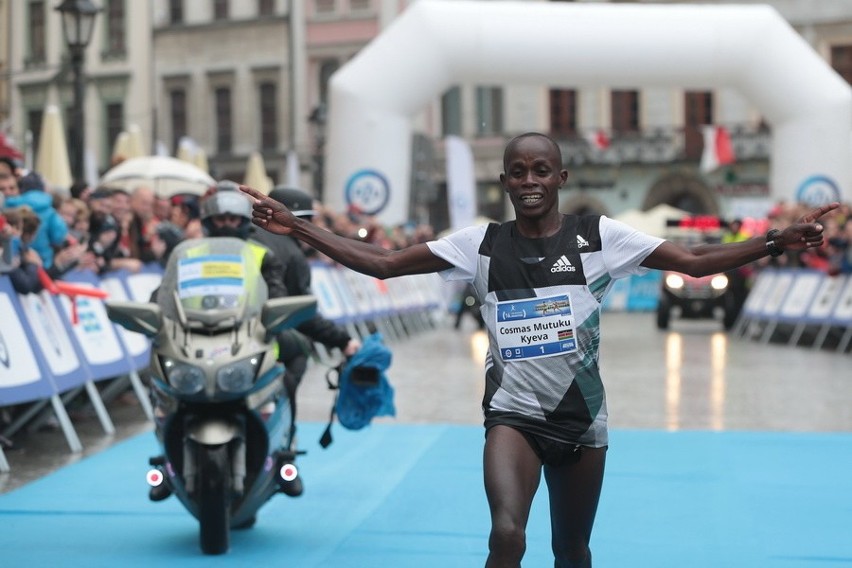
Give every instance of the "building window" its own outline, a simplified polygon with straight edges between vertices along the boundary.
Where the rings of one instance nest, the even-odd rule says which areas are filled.
[[[181,138],[187,135],[187,120],[186,91],[182,89],[175,89],[169,92],[170,103],[172,143],[175,154],[178,151]]]
[[[122,57],[126,55],[126,23],[125,0],[110,0],[105,4],[106,20],[106,44],[105,55],[107,58],[112,57]]]
[[[123,103],[119,102],[105,104],[105,122],[104,126],[105,130],[105,139],[109,145],[113,145],[120,134],[123,130],[124,120],[124,112]],[[106,151],[111,153],[113,147],[109,146]],[[105,162],[109,164],[109,157]]]
[[[503,93],[501,88],[497,87],[477,87],[476,92],[477,120],[477,134],[481,136],[493,135],[502,133],[503,129]]]
[[[372,4],[371,0],[350,0],[349,7],[350,5],[350,11],[355,12],[362,12],[370,10]]]
[[[462,116],[461,89],[458,87],[453,87],[443,94],[441,101],[441,110],[442,132],[443,136],[458,135],[462,135]]]
[[[175,24],[179,24],[183,23],[184,19],[183,0],[169,0],[169,19],[170,23]]]
[[[39,146],[41,129],[43,117],[43,110],[39,109],[32,109],[27,112],[27,127],[32,136],[32,147],[37,149]]]
[[[551,89],[549,93],[550,111],[550,129],[552,134],[557,137],[564,137],[575,136],[577,133],[577,95],[576,90],[571,90]]]
[[[336,7],[336,0],[314,0],[314,10],[316,14],[329,14],[334,12]]]
[[[213,0],[213,20],[224,20],[228,19],[229,15],[229,0]]]
[[[278,145],[277,112],[277,91],[276,84],[270,82],[260,84],[259,88],[260,110],[260,126],[261,138],[260,142],[262,150],[275,150]]]
[[[684,99],[684,148],[686,158],[691,159],[699,158],[703,151],[703,135],[702,126],[714,124],[713,100],[712,93],[704,91],[686,91]]]
[[[258,0],[258,16],[269,16],[274,15],[275,9],[275,0]]]
[[[834,70],[849,83],[852,84],[852,45],[840,45],[831,47],[831,64]]]
[[[230,88],[224,87],[220,87],[215,90],[216,134],[216,144],[217,152],[222,153],[229,153],[232,148],[232,117],[231,92]]]
[[[632,90],[628,91],[618,90],[611,91],[611,121],[613,131],[620,133],[633,132],[639,132],[639,95],[638,91]]]
[[[45,2],[41,1],[31,1],[29,4],[29,30],[28,63],[33,64],[44,63],[46,59],[46,21]]]

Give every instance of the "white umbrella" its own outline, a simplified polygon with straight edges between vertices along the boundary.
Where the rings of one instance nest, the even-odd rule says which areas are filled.
[[[211,176],[191,163],[167,156],[145,156],[126,160],[106,172],[98,182],[97,186],[101,188],[122,189],[131,193],[137,186],[146,185],[154,189],[157,196],[167,198],[177,194],[186,193],[198,195],[202,195],[216,182]]]
[[[647,211],[629,210],[614,217],[614,219],[629,225],[634,228],[648,234],[660,237],[665,237],[668,232],[667,227],[668,220],[677,220],[689,215],[689,213],[685,211],[666,204],[660,204]]]
[[[68,189],[72,184],[72,177],[62,121],[58,107],[50,105],[45,110],[40,132],[35,169],[48,183],[52,188],[61,189]]]

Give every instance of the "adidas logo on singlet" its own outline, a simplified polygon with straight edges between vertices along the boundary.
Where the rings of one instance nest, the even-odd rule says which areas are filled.
[[[572,265],[565,255],[562,255],[553,265],[551,268],[551,273],[564,272],[572,272],[576,271],[576,267]]]
[[[587,247],[589,246],[589,242],[583,237],[581,235],[577,235],[577,247],[580,248]]]

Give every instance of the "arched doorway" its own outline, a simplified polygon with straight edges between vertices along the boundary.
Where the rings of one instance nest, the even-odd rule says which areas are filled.
[[[576,195],[560,203],[559,211],[565,214],[578,215],[609,215],[608,208],[599,199],[586,195]]]
[[[691,174],[679,173],[672,173],[663,176],[649,189],[640,209],[646,211],[660,204],[666,204],[696,215],[705,215],[718,216],[720,212],[719,204],[711,189],[699,178]]]

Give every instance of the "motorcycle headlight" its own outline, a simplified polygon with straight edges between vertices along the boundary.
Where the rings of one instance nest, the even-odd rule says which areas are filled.
[[[176,362],[168,359],[164,361],[164,368],[167,380],[180,393],[189,395],[198,393],[203,389],[206,381],[206,376],[203,370],[196,366],[180,362]]]
[[[252,357],[225,366],[218,370],[216,374],[217,385],[222,391],[232,393],[245,391],[251,388],[254,383],[255,378],[259,361],[259,357]]]
[[[665,283],[668,288],[673,289],[681,289],[684,285],[684,281],[683,277],[677,274],[668,274],[665,278]]]

